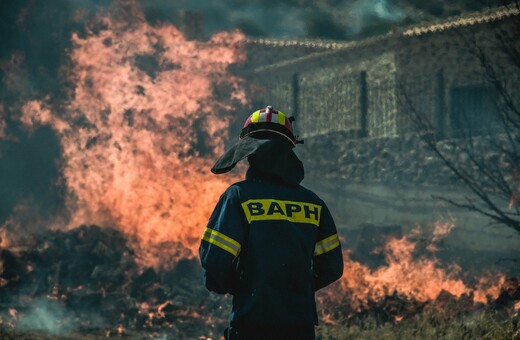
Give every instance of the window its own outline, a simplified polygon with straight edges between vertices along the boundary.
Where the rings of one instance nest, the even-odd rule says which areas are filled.
[[[479,135],[491,132],[499,124],[499,115],[496,108],[494,94],[493,90],[487,87],[480,85],[455,87],[451,89],[450,98],[451,98],[450,113],[450,124],[454,136],[466,136]]]

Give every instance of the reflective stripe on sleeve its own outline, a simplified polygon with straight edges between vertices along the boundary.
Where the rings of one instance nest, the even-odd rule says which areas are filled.
[[[241,247],[240,243],[225,235],[215,230],[208,228],[206,228],[203,235],[202,240],[212,244],[230,253],[235,257],[239,254]]]
[[[316,243],[315,247],[314,256],[317,256],[323,254],[332,250],[341,245],[338,236],[338,234],[335,234],[322,240]]]

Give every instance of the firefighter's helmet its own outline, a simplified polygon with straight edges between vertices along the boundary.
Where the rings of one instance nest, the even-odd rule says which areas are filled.
[[[258,135],[264,132],[275,133],[283,136],[289,140],[294,145],[303,142],[296,137],[294,135],[292,124],[294,117],[287,117],[283,112],[276,110],[270,106],[256,111],[248,117],[240,133],[240,140],[247,136],[252,136]]]

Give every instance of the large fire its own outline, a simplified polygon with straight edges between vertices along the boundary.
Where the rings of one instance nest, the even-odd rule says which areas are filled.
[[[70,53],[71,63],[66,75],[70,84],[70,92],[66,101],[57,103],[51,98],[29,101],[23,107],[21,121],[31,129],[45,124],[51,126],[59,138],[63,150],[62,171],[68,192],[67,203],[70,214],[69,225],[75,226],[86,222],[104,226],[113,226],[138,239],[143,247],[151,244],[174,240],[193,250],[197,246],[202,229],[218,196],[233,179],[211,176],[208,170],[215,155],[222,151],[234,104],[245,103],[245,96],[239,86],[239,79],[227,72],[228,65],[245,60],[239,44],[243,37],[240,33],[219,33],[206,42],[186,40],[181,32],[173,25],[150,26],[135,8],[123,22],[107,14],[99,18],[104,29],[94,31],[90,29],[85,37],[72,35],[73,47]],[[218,87],[227,89],[226,98],[216,98],[214,92]]]

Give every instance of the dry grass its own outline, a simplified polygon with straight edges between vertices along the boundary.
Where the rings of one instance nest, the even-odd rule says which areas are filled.
[[[423,313],[395,324],[388,322],[381,324],[374,318],[368,317],[362,321],[353,322],[345,320],[336,322],[336,324],[323,324],[317,327],[317,340],[339,339],[343,340],[354,339],[383,339],[387,340],[398,339],[464,339],[515,340],[520,339],[520,314],[510,315],[506,311],[500,312],[489,310],[484,310],[453,318],[446,318],[432,311]],[[62,340],[79,339],[90,340],[106,338],[105,334],[71,334],[58,336],[39,332],[0,328],[0,339],[11,340],[18,339],[37,340],[57,339]],[[179,337],[169,333],[167,329],[163,333],[131,332],[125,335],[124,339],[178,339]]]
[[[331,339],[383,339],[387,340],[398,339],[486,339],[494,340],[507,339],[520,339],[520,314],[510,316],[507,312],[485,311],[474,312],[468,315],[451,318],[444,318],[433,311],[420,314],[396,324],[390,323],[379,324],[374,318],[368,318],[356,324],[350,324],[346,321],[338,322],[334,325],[323,325],[318,327],[317,332],[318,339],[322,340]]]

